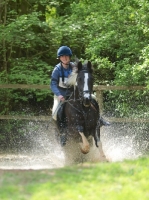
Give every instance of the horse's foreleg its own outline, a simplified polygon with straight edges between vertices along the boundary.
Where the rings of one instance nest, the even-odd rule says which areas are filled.
[[[83,144],[82,142],[81,144],[81,151],[83,154],[87,154],[90,150],[90,146],[88,141],[83,132],[79,132],[80,136],[81,134]]]
[[[100,142],[100,127],[96,128],[96,129],[94,137],[96,147],[98,147],[98,142]]]

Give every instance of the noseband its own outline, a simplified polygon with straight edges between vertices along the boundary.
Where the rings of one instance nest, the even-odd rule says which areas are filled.
[[[84,90],[86,91],[81,91],[83,92],[79,91],[79,96],[80,98],[84,98],[84,94],[89,94],[91,97],[91,92],[88,90]]]

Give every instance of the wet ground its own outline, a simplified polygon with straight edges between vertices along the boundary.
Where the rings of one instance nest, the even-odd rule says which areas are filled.
[[[63,148],[57,143],[54,136],[55,132],[55,127],[51,124],[47,126],[42,124],[38,123],[38,130],[34,131],[30,128],[35,126],[34,122],[30,123],[28,127],[25,127],[28,129],[28,133],[26,136],[28,140],[29,146],[30,147],[26,147],[27,143],[21,143],[21,146],[15,150],[7,152],[0,152],[0,169],[45,169],[64,167],[67,163],[65,163],[65,157],[63,152]],[[144,124],[124,124],[114,123],[107,127],[103,127],[101,133],[101,138],[103,145],[103,149],[107,157],[110,162],[122,161],[125,159],[135,159],[147,153],[149,149],[149,132],[148,125]],[[90,156],[91,157],[96,159],[98,156],[98,150],[95,146],[91,151]],[[75,155],[76,150],[72,148]],[[89,162],[93,160],[88,159],[88,163]],[[82,158],[82,162],[84,162]]]
[[[63,167],[63,161],[61,157],[59,159],[54,157],[56,156],[54,155],[43,155],[37,156],[39,155],[34,155],[12,154],[2,154],[4,155],[0,155],[0,169],[35,169],[33,170],[40,169],[45,169],[56,168]]]

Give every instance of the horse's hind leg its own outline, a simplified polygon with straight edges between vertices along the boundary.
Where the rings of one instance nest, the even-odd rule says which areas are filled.
[[[94,138],[95,144],[99,151],[99,160],[102,161],[108,161],[104,153],[101,140],[100,139],[100,127],[97,127],[94,134]]]
[[[107,159],[105,154],[104,153],[102,146],[102,142],[100,140],[98,143],[99,156],[99,160],[102,161],[108,161],[108,159]]]

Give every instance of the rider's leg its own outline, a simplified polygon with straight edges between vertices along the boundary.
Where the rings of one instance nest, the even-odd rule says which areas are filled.
[[[66,136],[63,130],[64,130],[63,119],[63,115],[62,117],[63,113],[63,109],[64,105],[60,103],[60,102],[57,96],[55,94],[54,97],[54,102],[52,110],[52,118],[55,120],[53,120],[58,128],[59,129],[60,137],[60,142],[63,147],[66,143]],[[57,117],[58,111],[61,106],[61,110],[59,113],[58,119]]]
[[[65,146],[66,144],[67,139],[66,128],[67,124],[66,126],[66,119],[64,111],[65,103],[63,103],[58,111],[57,115],[57,119],[60,135],[60,140],[61,146]]]
[[[57,96],[55,94],[54,97],[54,101],[52,111],[52,118],[55,120],[57,120],[57,116],[58,106],[60,102]]]

